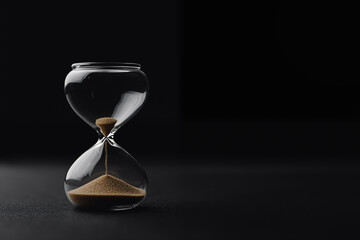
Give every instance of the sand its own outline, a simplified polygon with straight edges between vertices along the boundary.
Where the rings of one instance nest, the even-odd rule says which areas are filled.
[[[109,117],[102,117],[104,118],[100,118],[96,119],[96,124],[100,129],[104,136],[107,137],[108,135],[112,130],[117,121],[116,119]],[[109,173],[108,172],[108,160],[107,145],[107,141],[105,141],[105,148],[104,146],[105,152],[105,174]]]
[[[109,132],[110,133],[117,121],[116,119],[109,117],[102,117],[104,118],[100,118],[96,119],[96,120],[95,124],[99,127],[101,131],[104,135],[104,136],[108,136]]]
[[[133,186],[118,178],[111,175],[105,174],[76,189],[69,191],[68,194],[69,199],[75,204],[79,206],[89,206],[104,207],[126,205],[132,205],[137,203],[141,201],[145,196],[145,191],[139,188]]]

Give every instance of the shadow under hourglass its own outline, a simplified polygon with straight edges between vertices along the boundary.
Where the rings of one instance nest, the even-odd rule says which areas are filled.
[[[133,208],[125,210],[115,210],[117,211],[107,209],[105,208],[98,207],[98,208],[91,207],[91,208],[76,206],[73,207],[74,212],[78,213],[82,213],[92,215],[115,215],[120,214],[118,215],[137,214],[147,214],[164,213],[169,212],[169,210],[173,207],[166,207],[151,205],[140,205],[135,208]]]

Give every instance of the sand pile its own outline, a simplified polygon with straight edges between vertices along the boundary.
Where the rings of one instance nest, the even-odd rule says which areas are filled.
[[[145,191],[139,188],[135,187],[116,177],[109,175],[105,174],[76,189],[72,190],[68,192],[69,199],[75,204],[81,206],[99,206],[103,207],[121,205],[131,205],[137,203],[142,200],[145,196]]]

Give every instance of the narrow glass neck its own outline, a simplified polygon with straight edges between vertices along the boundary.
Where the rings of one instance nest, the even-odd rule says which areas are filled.
[[[97,143],[95,144],[99,144],[101,145],[106,143],[104,142],[108,142],[109,144],[109,146],[117,147],[122,148],[115,142],[114,138],[114,134],[109,134],[106,138],[104,135],[100,134],[99,133]]]
[[[103,134],[99,131],[97,131],[98,135],[98,140],[100,140],[104,138],[105,139],[109,139],[114,140],[114,133],[113,132],[108,135],[109,136],[104,136],[104,134]]]

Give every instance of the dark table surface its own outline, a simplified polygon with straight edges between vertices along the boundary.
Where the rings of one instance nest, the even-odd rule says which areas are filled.
[[[358,228],[358,216],[360,212],[360,165],[353,163],[334,163],[330,164],[320,163],[295,164],[283,163],[228,163],[224,161],[211,163],[199,162],[184,164],[180,161],[149,164],[144,164],[149,180],[149,185],[147,199],[142,205],[132,210],[116,212],[95,212],[81,210],[73,207],[66,198],[63,188],[63,178],[70,165],[41,162],[37,163],[33,158],[26,161],[0,161],[0,239],[151,239],[330,239],[359,239]]]

